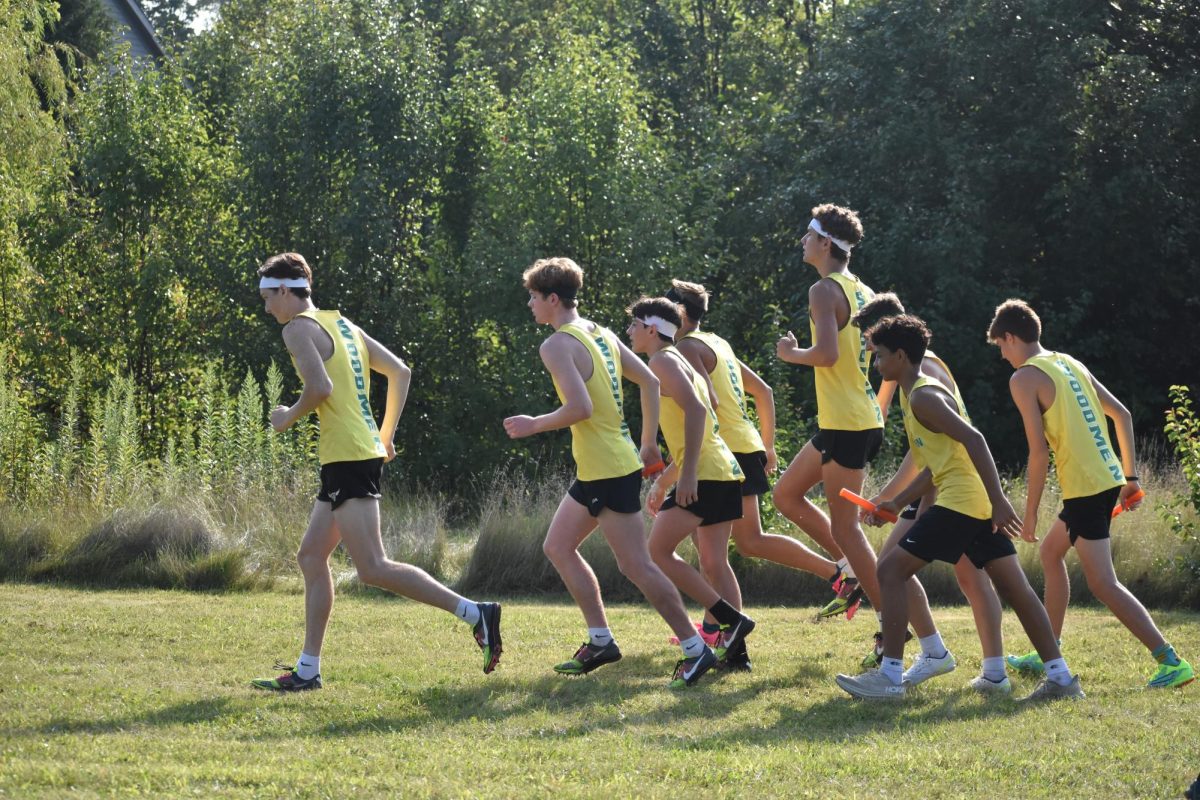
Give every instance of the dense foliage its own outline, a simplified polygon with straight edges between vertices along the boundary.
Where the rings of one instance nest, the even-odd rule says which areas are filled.
[[[551,408],[554,394],[535,352],[542,335],[529,319],[519,274],[536,256],[569,254],[587,270],[584,312],[621,331],[625,305],[640,292],[660,293],[671,275],[704,282],[716,293],[710,323],[777,387],[785,458],[813,423],[811,372],[778,363],[773,342],[789,326],[806,337],[806,291],[815,273],[800,262],[798,240],[812,205],[829,199],[861,210],[867,235],[851,266],[878,289],[894,289],[935,330],[935,346],[958,374],[970,408],[1001,460],[1015,467],[1024,453],[1005,383],[1008,372],[982,335],[995,304],[1009,296],[1025,296],[1043,313],[1047,345],[1075,352],[1133,409],[1140,435],[1157,435],[1169,387],[1200,374],[1200,353],[1181,338],[1200,302],[1200,11],[1188,0],[969,0],[953,3],[934,0],[664,0],[635,4],[574,0],[223,0],[215,26],[194,36],[174,29],[175,62],[141,69],[112,52],[90,62],[78,91],[70,93],[52,28],[59,14],[54,0],[0,0],[0,317],[11,396],[33,429],[57,436],[74,352],[92,389],[127,376],[146,454],[160,459],[196,418],[196,386],[214,367],[228,384],[282,354],[277,327],[260,312],[252,278],[256,262],[275,251],[298,249],[314,264],[318,304],[338,308],[411,361],[416,377],[399,444],[401,478],[458,492],[499,465],[565,459],[563,435],[514,445],[502,434],[502,416]],[[155,17],[190,17],[204,2],[159,2]]]

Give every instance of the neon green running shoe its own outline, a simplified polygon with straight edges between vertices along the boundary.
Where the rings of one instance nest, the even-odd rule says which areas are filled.
[[[1195,680],[1195,674],[1192,665],[1184,659],[1180,659],[1177,665],[1171,666],[1161,663],[1147,685],[1152,688],[1172,688],[1181,687],[1190,683]]]
[[[1007,655],[1005,659],[1009,668],[1017,672],[1035,675],[1039,675],[1044,674],[1045,669],[1042,659],[1035,650],[1022,656]]]
[[[835,597],[816,614],[816,621],[845,613],[847,620],[851,620],[856,613],[864,597],[864,593],[856,578],[847,577],[842,582]]]

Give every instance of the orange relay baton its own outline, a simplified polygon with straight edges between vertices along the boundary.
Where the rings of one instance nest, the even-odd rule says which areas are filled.
[[[1115,518],[1122,513],[1130,508],[1131,505],[1145,498],[1145,491],[1140,489],[1124,501],[1115,506],[1110,517]]]
[[[898,520],[898,516],[890,511],[881,510],[867,499],[853,492],[847,488],[843,488],[839,493],[841,497],[882,518],[895,524]]]

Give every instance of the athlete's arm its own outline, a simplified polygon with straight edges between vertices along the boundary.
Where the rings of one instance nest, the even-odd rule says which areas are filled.
[[[546,339],[538,350],[543,363],[562,393],[564,401],[560,407],[552,412],[535,417],[519,415],[504,419],[504,428],[511,438],[522,438],[543,432],[565,428],[589,418],[593,412],[593,407],[583,378],[573,359],[572,345],[578,343],[568,334],[555,333]]]
[[[963,418],[945,393],[931,388],[921,388],[910,394],[910,409],[918,421],[932,432],[944,434],[963,445],[983,482],[992,506],[992,518],[993,530],[1015,539],[1021,533],[1021,522],[1004,493],[995,464],[984,436]],[[906,498],[911,502],[914,496]]]
[[[897,493],[893,498],[881,500],[877,503],[877,510],[889,511],[896,514],[914,501],[928,493],[933,487],[932,472],[927,468],[917,473],[908,484]]]
[[[706,353],[713,358],[715,368],[715,357],[710,348],[695,338],[685,338],[676,343],[676,348],[699,374],[703,376],[706,383],[710,403],[714,411],[719,407],[719,401],[711,377],[711,370],[704,357]]]
[[[1038,397],[1039,384],[1047,383],[1052,393],[1053,382],[1035,367],[1023,367],[1016,370],[1010,378],[1009,387],[1014,402],[1020,412],[1029,450],[1026,476],[1027,496],[1021,534],[1023,541],[1037,542],[1038,513],[1047,478],[1050,459],[1050,454],[1042,418],[1042,407]]]
[[[402,359],[358,328],[368,352],[371,371],[384,375],[387,380],[387,389],[385,411],[379,433],[386,451],[385,461],[391,461],[395,456],[394,438],[397,426],[405,405],[411,382],[411,370]]]
[[[270,420],[274,431],[282,432],[313,411],[332,394],[333,385],[325,368],[316,337],[329,337],[319,325],[306,317],[291,320],[283,329],[283,337],[285,345],[295,362],[304,387],[298,399],[291,407],[278,406],[270,413]]]
[[[660,383],[658,378],[648,366],[622,342],[617,342],[623,376],[639,386],[642,423],[640,442],[640,456],[644,466],[649,466],[663,461],[657,440],[659,421],[660,397]]]
[[[829,367],[834,365],[838,358],[838,343],[837,304],[843,294],[839,286],[832,281],[821,280],[811,286],[809,292],[809,305],[814,327],[814,342],[810,348],[799,348],[795,336],[791,331],[777,343],[777,355],[783,360],[789,363],[818,367]]]
[[[772,388],[756,373],[743,362],[738,360],[743,385],[747,394],[754,398],[755,407],[759,421],[760,434],[764,444],[767,460],[765,469],[768,474],[774,473],[778,467],[778,459],[775,447],[776,425],[775,407]]]
[[[651,357],[649,366],[660,381],[663,396],[672,398],[684,411],[684,458],[679,465],[679,476],[676,487],[676,500],[681,507],[691,505],[697,499],[698,465],[707,417],[707,410],[696,393],[693,386],[682,365],[670,356],[660,353]],[[681,461],[673,454],[676,462]]]
[[[900,496],[900,492],[914,482],[920,473],[910,449],[905,455],[894,475],[871,501],[877,504],[885,498],[891,498],[896,499]],[[864,509],[860,516],[864,520],[873,515]]]
[[[885,423],[888,418],[889,407],[894,397],[898,382],[890,380],[883,380],[877,392],[877,400],[880,413]]]
[[[1124,476],[1136,476],[1136,456],[1134,435],[1131,415],[1127,408],[1102,384],[1088,371],[1088,376],[1097,394],[1105,414],[1114,421],[1117,440]],[[1123,505],[1129,497],[1141,489],[1138,480],[1127,481],[1118,498]],[[1131,509],[1137,508],[1142,502],[1138,501],[1127,506]]]
[[[679,475],[678,465],[673,460],[651,485],[646,501],[645,507],[652,516],[656,516],[665,498],[665,494],[677,480]]]

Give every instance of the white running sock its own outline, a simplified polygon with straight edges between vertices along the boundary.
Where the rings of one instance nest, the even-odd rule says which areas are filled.
[[[320,673],[320,656],[312,656],[302,652],[298,658],[295,670],[298,676],[304,680],[310,680]]]
[[[1045,662],[1045,669],[1047,677],[1055,683],[1064,686],[1072,682],[1072,676],[1063,657]]]
[[[589,639],[590,643],[599,647],[605,647],[613,641],[613,637],[609,628],[605,627],[599,628],[588,628]]]
[[[479,622],[481,615],[477,604],[464,598],[459,601],[455,614],[469,625],[473,626]]]
[[[685,657],[690,658],[700,656],[707,647],[699,634],[696,634],[685,640],[681,640],[680,645]]]
[[[998,683],[1002,682],[1006,675],[1005,666],[1005,659],[1002,657],[985,657],[982,661],[982,673],[985,678],[994,682]]]
[[[946,654],[947,650],[942,639],[939,632],[936,631],[928,637],[920,637],[919,642],[924,655],[937,659],[943,658]]]
[[[883,657],[880,670],[883,674],[891,680],[894,685],[901,685],[903,678],[903,663],[902,659]]]
[[[846,577],[857,579],[856,575],[847,558],[843,557],[837,561],[837,565]]]

